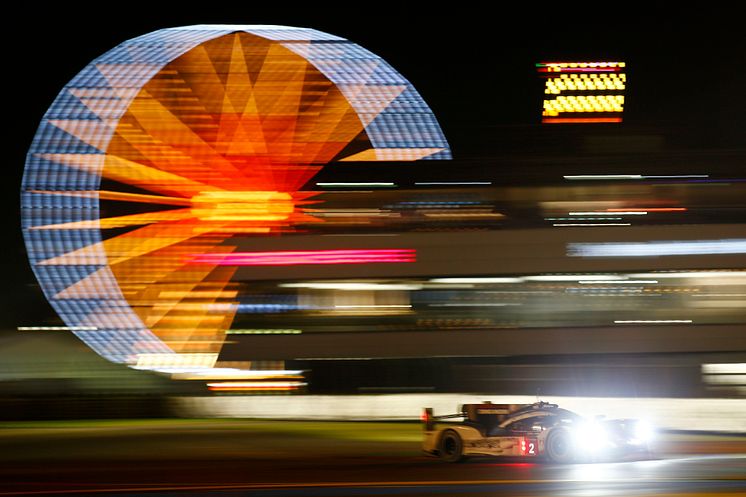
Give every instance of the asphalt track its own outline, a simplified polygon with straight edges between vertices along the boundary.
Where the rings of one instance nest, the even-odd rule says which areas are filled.
[[[266,423],[257,424],[198,424],[32,429],[0,429],[0,495],[187,495],[273,497],[329,496],[428,495],[602,496],[695,495],[746,496],[746,439],[739,437],[694,437],[681,435],[661,437],[658,454],[650,460],[609,463],[558,465],[495,459],[473,459],[461,464],[447,464],[420,454],[417,442],[418,430],[412,425],[385,425],[308,423],[287,425]]]

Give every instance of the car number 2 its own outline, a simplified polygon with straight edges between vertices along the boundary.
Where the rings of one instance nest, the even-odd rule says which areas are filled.
[[[531,456],[537,455],[538,451],[537,441],[534,439],[521,439],[521,450],[522,454],[526,455]]]

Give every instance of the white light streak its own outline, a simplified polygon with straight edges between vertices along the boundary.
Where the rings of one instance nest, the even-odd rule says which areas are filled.
[[[577,283],[584,284],[655,284],[659,282],[656,280],[581,280]]]
[[[683,255],[728,254],[746,253],[746,239],[723,239],[719,240],[690,240],[655,242],[620,242],[598,243],[568,243],[568,256],[593,257],[641,257]]]
[[[392,182],[317,182],[316,185],[320,187],[385,187],[396,187],[396,184]]]
[[[709,364],[702,364],[702,372],[708,374],[746,374],[746,363],[713,363]]]

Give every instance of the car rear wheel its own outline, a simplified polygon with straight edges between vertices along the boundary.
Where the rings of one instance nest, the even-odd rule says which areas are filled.
[[[545,454],[550,461],[557,463],[568,463],[573,461],[575,453],[570,433],[563,429],[562,428],[551,430],[546,439],[545,446]]]
[[[441,437],[439,447],[439,455],[442,460],[446,462],[459,462],[464,460],[463,451],[463,442],[458,433],[453,430],[446,430]]]

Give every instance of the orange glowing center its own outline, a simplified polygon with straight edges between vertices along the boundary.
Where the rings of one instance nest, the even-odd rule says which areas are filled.
[[[191,213],[201,221],[225,221],[240,222],[283,221],[289,219],[295,208],[293,198],[289,193],[279,192],[249,191],[225,191],[221,190],[201,192],[191,199],[192,204]]]

